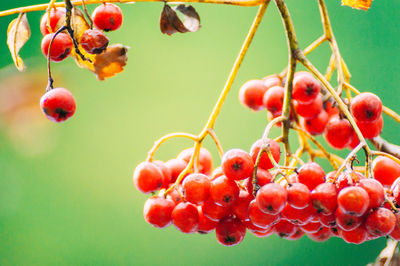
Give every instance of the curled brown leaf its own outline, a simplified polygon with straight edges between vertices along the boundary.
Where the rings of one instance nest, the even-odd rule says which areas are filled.
[[[186,6],[182,4],[172,8],[169,5],[165,4],[162,12],[160,18],[160,28],[162,33],[166,34],[171,35],[178,32],[182,33],[191,32],[197,32],[200,28],[200,18],[198,14],[194,8],[190,5]],[[183,16],[183,21],[179,18],[176,11],[180,12]]]
[[[7,44],[9,48],[11,55],[16,67],[19,71],[23,71],[25,68],[23,61],[19,55],[19,51],[23,46],[29,39],[31,35],[30,27],[25,13],[21,13],[16,19],[12,20],[8,27],[7,34]]]

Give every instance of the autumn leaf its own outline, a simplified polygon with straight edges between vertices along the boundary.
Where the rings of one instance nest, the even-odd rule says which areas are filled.
[[[358,9],[368,10],[371,6],[372,0],[342,0],[342,5],[350,6],[350,7]]]
[[[189,32],[195,32],[199,30],[200,26],[200,18],[198,14],[195,9],[191,6],[186,6],[182,4],[172,8],[168,5],[165,4],[160,18],[160,28],[162,33],[169,35],[171,35],[178,32],[182,33]],[[184,20],[183,21],[178,17],[177,10],[183,15]]]
[[[16,67],[19,71],[23,71],[25,68],[23,61],[19,55],[19,51],[23,46],[29,39],[31,35],[30,27],[25,13],[20,13],[20,15],[9,24],[7,32],[7,44],[9,48],[11,55]]]

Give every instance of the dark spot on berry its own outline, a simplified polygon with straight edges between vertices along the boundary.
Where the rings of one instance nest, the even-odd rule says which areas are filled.
[[[223,201],[228,203],[229,201],[230,203],[231,197],[230,195],[226,195],[223,197]]]
[[[266,209],[270,211],[274,211],[274,209],[271,205],[267,205],[269,206],[266,206]]]
[[[233,170],[235,170],[236,171],[241,169],[242,167],[242,163],[240,162],[235,162],[232,166]]]
[[[313,86],[311,85],[312,86],[307,86],[306,91],[305,91],[308,96],[312,95],[315,90]]]
[[[228,236],[225,237],[224,242],[228,244],[231,243],[236,243],[236,238],[233,236],[228,235]]]
[[[68,48],[66,49],[65,49],[64,53],[59,56],[58,59],[61,60],[65,58],[70,54],[70,50],[72,49]]]
[[[286,233],[280,232],[279,235],[280,237],[285,238],[283,237],[287,237],[290,236]]]
[[[207,234],[207,232],[199,230],[198,233],[201,234]]]
[[[61,108],[56,108],[54,112],[58,115],[58,118],[64,119],[62,118],[67,118],[67,117],[69,113],[70,112],[68,112]]]
[[[365,112],[366,117],[369,118],[373,117],[375,114],[373,111],[367,109]]]

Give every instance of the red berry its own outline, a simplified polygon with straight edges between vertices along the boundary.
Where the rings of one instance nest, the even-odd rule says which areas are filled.
[[[159,168],[163,175],[163,181],[162,188],[168,188],[168,187],[171,182],[171,172],[169,168],[167,167],[163,161],[154,161],[154,165],[155,163]]]
[[[181,191],[181,188],[179,184],[178,186],[174,188],[167,194],[167,198],[170,199],[176,204],[180,203],[183,200],[182,197],[181,193],[178,191]],[[158,195],[163,197],[166,190],[167,189],[161,189],[158,194]]]
[[[258,206],[256,202],[256,200],[252,200],[249,205],[249,217],[251,222],[255,225],[262,228],[268,228],[272,225],[276,223],[280,220],[280,215],[273,215],[262,212]]]
[[[353,134],[351,142],[348,144],[348,148],[352,150],[352,149],[356,148],[359,144],[360,142],[358,137],[355,131],[353,129]]]
[[[307,224],[309,222],[313,219],[314,214],[316,214],[315,209],[314,210],[312,206],[309,206],[303,209],[297,209],[292,207],[291,205],[287,204],[281,213],[282,217],[283,218],[291,222],[292,224],[301,225]]]
[[[298,101],[294,101],[294,108],[297,114],[302,117],[310,119],[315,117],[319,115],[323,110],[322,103],[322,99],[321,95],[318,95],[314,100],[308,103],[303,103]]]
[[[72,95],[69,91],[64,88],[54,88],[45,93],[42,97],[40,101],[40,106],[43,112],[50,121],[57,122],[63,122],[69,118],[75,113],[76,107],[75,101]]]
[[[370,122],[361,122],[357,120],[356,119],[356,123],[365,139],[371,139],[375,137],[379,136],[383,128],[383,118],[381,115],[378,119],[378,120]]]
[[[92,19],[95,26],[96,27],[101,30],[108,31],[112,31],[118,29],[122,24],[122,22],[123,18],[121,9],[116,5],[111,3],[105,3],[101,5],[97,7],[96,7],[92,15]]]
[[[239,195],[239,188],[235,181],[229,179],[225,176],[220,176],[213,180],[212,180],[211,184],[210,193],[211,197],[216,204],[223,206],[229,206],[233,204],[235,202]]]
[[[390,234],[391,237],[397,241],[399,241],[400,239],[400,213],[395,213],[396,221],[395,226],[393,230]]]
[[[229,207],[222,206],[218,205],[213,201],[210,198],[209,200],[205,202],[202,206],[202,210],[205,216],[210,219],[214,221],[218,221],[223,218],[229,215],[231,210],[230,209]]]
[[[72,40],[68,34],[64,33],[59,33],[54,39],[54,40],[51,47],[50,54],[50,60],[57,62],[61,61],[68,57],[70,54],[72,50],[73,44]],[[48,56],[49,48],[52,39],[55,33],[51,33],[44,36],[42,40],[41,47],[42,52],[45,56],[46,57]]]
[[[96,29],[87,29],[82,35],[80,41],[81,46],[85,49],[84,50],[90,54],[99,54],[103,52],[107,48],[109,41],[108,37],[101,31]]]
[[[229,179],[236,180],[241,180],[252,176],[254,168],[254,163],[253,165],[252,157],[246,152],[240,149],[231,149],[224,154],[221,160],[221,166],[224,173]]]
[[[200,148],[199,157],[199,169],[200,173],[207,175],[211,175],[213,166],[213,161],[211,153],[206,149],[204,148]],[[184,150],[179,154],[177,158],[185,161],[188,163],[193,153],[194,148],[189,148]]]
[[[217,224],[218,223],[214,221],[205,216],[201,207],[199,205],[198,208],[199,220],[198,229],[198,233],[203,234],[207,234],[214,230]]]
[[[279,76],[275,75],[270,75],[268,76],[267,76],[262,79],[264,83],[264,84],[267,88],[268,89],[274,86],[278,86],[281,85],[281,80]]]
[[[365,225],[367,230],[371,235],[378,236],[384,236],[390,234],[394,229],[396,225],[396,216],[389,210],[385,208],[379,208],[374,211],[370,213],[365,222]]]
[[[309,103],[316,99],[316,98],[319,94],[321,87],[320,83],[311,75],[305,74],[301,74],[303,75],[296,75],[296,76],[293,81],[293,92],[292,90],[293,95],[293,99],[302,103]]]
[[[193,233],[197,231],[199,222],[199,215],[196,206],[190,203],[184,202],[180,202],[173,210],[171,215],[173,223],[178,230],[184,233]]]
[[[251,80],[243,84],[239,92],[239,99],[242,104],[247,107],[253,109],[251,110],[257,111],[261,110],[264,106],[263,105],[263,99],[264,95],[268,88],[265,86],[264,81],[260,80]]]
[[[50,14],[50,22],[49,24],[51,29],[51,33],[53,33],[57,31],[61,26],[63,26],[65,19],[65,10],[61,8],[57,8],[55,9],[51,9]],[[48,13],[46,13],[42,16],[41,20],[40,25],[41,34],[46,35],[50,33],[47,27],[47,25]]]
[[[350,186],[356,185],[361,180],[366,178],[361,174],[355,171],[351,170],[352,171],[347,171],[341,172],[337,178],[337,180],[335,181],[337,189],[340,191],[344,188]]]
[[[312,203],[315,209],[320,213],[327,215],[329,215],[335,211],[337,207],[337,190],[335,184],[329,183],[322,183],[317,186],[311,193],[311,197]]]
[[[323,110],[316,116],[317,117],[306,119],[302,119],[302,124],[305,130],[309,133],[313,135],[319,135],[324,133],[327,124],[329,120],[329,117],[327,113]]]
[[[305,233],[299,228],[297,228],[296,232],[293,234],[287,237],[285,237],[285,239],[290,240],[297,240],[304,236]]]
[[[391,191],[393,196],[396,201],[396,203],[400,203],[400,177],[396,179],[393,183],[390,190]]]
[[[249,207],[249,203],[254,199],[253,195],[248,192],[245,190],[240,190],[240,193],[238,199],[233,203],[232,207],[232,211],[235,216],[241,220],[244,221],[249,219],[248,212]]]
[[[219,167],[215,168],[211,175],[211,180],[212,180],[220,176],[224,175],[223,170],[222,172],[222,168],[221,166],[217,166]]]
[[[284,207],[285,207],[287,199],[287,192],[281,185],[274,183],[270,183],[260,188],[256,196],[256,201],[261,211],[262,211],[268,214],[275,215],[281,212]]]
[[[362,188],[368,193],[369,199],[369,204],[368,209],[373,209],[379,207],[383,204],[385,198],[385,194],[383,186],[376,180],[374,179],[361,179],[357,185]]]
[[[187,164],[187,162],[181,159],[172,159],[165,162],[165,164],[170,171],[171,173],[171,183],[175,182],[181,172],[186,168]]]
[[[336,226],[336,218],[334,213],[333,213],[329,215],[324,215],[321,213],[317,214],[319,222],[320,222],[323,226],[331,228]]]
[[[308,237],[314,241],[318,242],[322,242],[328,240],[332,235],[332,230],[331,232],[330,228],[324,227],[323,228],[318,231],[319,232],[308,234]]]
[[[356,216],[361,216],[365,213],[368,208],[369,204],[369,197],[367,192],[361,187],[352,186],[344,188],[340,191],[338,197],[337,196],[338,207],[345,213]]]
[[[168,199],[158,196],[152,196],[145,203],[143,212],[144,218],[148,223],[156,227],[160,228],[164,228],[170,225],[172,221],[171,216],[173,210],[175,206],[175,204],[172,200]]]
[[[328,101],[330,100],[326,101],[323,104],[324,109],[327,113],[329,117],[330,118],[334,116],[337,116],[339,113],[339,111],[337,107],[333,105],[332,101]]]
[[[275,231],[277,235],[283,238],[286,238],[294,234],[297,230],[297,226],[286,220],[281,219],[278,223],[274,225]]]
[[[261,169],[263,168],[258,168],[257,171],[256,175],[257,179],[257,183],[260,187],[272,182],[273,177],[271,173],[267,170]]]
[[[351,106],[351,110],[353,115],[355,119],[361,122],[371,122],[377,120],[381,116],[382,108],[382,103],[379,97],[372,93],[366,92],[365,93],[361,93],[352,99]]]
[[[310,222],[306,224],[300,226],[301,230],[305,232],[306,233],[315,233],[319,231],[323,226],[320,222]]]
[[[344,212],[339,208],[337,208],[335,213],[336,219],[336,225],[341,229],[346,231],[350,231],[353,230],[358,227],[362,223],[363,219],[363,217],[351,215]]]
[[[279,86],[274,86],[267,90],[267,91],[264,95],[263,99],[263,103],[266,109],[272,113],[274,113],[281,112],[283,104],[284,94],[284,88]]]
[[[340,235],[343,239],[345,242],[355,244],[360,244],[366,241],[368,237],[368,233],[367,230],[362,226],[360,226],[350,231],[346,231],[342,230],[340,231]]]
[[[301,209],[303,209],[309,205],[311,201],[311,196],[310,191],[307,186],[301,183],[293,183],[287,187],[287,203],[294,208]]]
[[[216,236],[219,243],[226,246],[231,246],[236,245],[243,241],[244,238],[246,233],[246,226],[238,219],[229,217],[222,220],[217,224],[216,229]]]
[[[325,172],[324,171],[320,165],[314,162],[309,162],[301,166],[301,167],[298,172],[298,181],[308,187],[310,191],[314,189],[318,184],[324,183]]]
[[[194,204],[201,204],[205,202],[209,197],[210,193],[211,182],[209,178],[206,175],[198,173],[194,173],[187,176],[184,180],[182,184],[182,190],[186,200]]]
[[[163,175],[161,171],[157,165],[153,163],[145,161],[139,164],[135,169],[133,177],[134,184],[138,190],[144,193],[148,193],[156,191],[160,189],[163,183]]]
[[[279,162],[280,158],[280,148],[279,144],[275,141],[267,138],[266,142],[269,147],[270,150],[272,155],[276,162]],[[250,150],[250,154],[252,158],[254,163],[256,162],[258,155],[259,152],[263,144],[263,140],[259,138],[252,146]],[[273,166],[272,162],[270,160],[267,153],[265,151],[262,155],[260,160],[259,167],[267,170],[272,168]]]
[[[333,147],[338,149],[342,149],[344,148],[351,142],[353,134],[353,129],[351,125],[348,120],[344,119],[340,119],[340,118],[336,116],[337,117],[332,117],[330,121],[328,123],[325,130],[325,137],[328,143]]]
[[[372,166],[373,175],[375,179],[379,181],[382,185],[389,186],[391,186],[396,179],[400,176],[400,164],[397,163],[391,159],[386,157],[380,156],[382,157],[378,157],[373,161]]]
[[[275,233],[275,231],[274,227],[272,227],[268,229],[262,231],[258,231],[252,230],[248,227],[247,227],[250,232],[251,233],[257,237],[264,238],[269,236]]]

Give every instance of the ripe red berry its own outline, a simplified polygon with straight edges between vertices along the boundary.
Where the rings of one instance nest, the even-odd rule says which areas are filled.
[[[359,144],[360,142],[358,137],[355,131],[353,129],[353,134],[351,142],[348,144],[348,148],[352,150],[352,149],[356,148]]]
[[[289,221],[293,224],[299,225],[303,225],[306,224],[312,220],[314,215],[316,213],[315,209],[311,206],[309,206],[303,209],[297,209],[292,207],[291,205],[287,204],[281,213],[282,217],[283,218]]]
[[[209,200],[205,202],[202,206],[202,210],[205,216],[210,219],[214,221],[218,221],[223,218],[229,215],[231,211],[230,207],[221,206],[216,204],[215,202],[210,199]]]
[[[111,3],[105,3],[101,5],[97,7],[96,7],[92,15],[92,19],[95,26],[97,28],[101,30],[108,31],[112,31],[118,29],[122,24],[122,22],[123,18],[121,9],[116,5]]]
[[[54,40],[51,47],[50,56],[50,60],[57,62],[61,61],[68,57],[70,54],[72,50],[73,44],[72,40],[68,34],[64,33],[59,33],[54,39]],[[42,40],[41,47],[42,52],[45,56],[46,57],[48,56],[49,48],[52,39],[55,33],[51,33],[44,36]]]
[[[198,173],[194,173],[187,176],[184,180],[182,184],[182,191],[184,195],[186,200],[194,204],[201,204],[205,202],[209,197],[210,193],[211,182],[209,178],[206,175]]]
[[[361,180],[366,178],[361,174],[353,170],[349,171],[346,170],[346,171],[341,172],[337,178],[337,180],[335,181],[338,191],[340,191],[344,188],[349,186],[353,186],[357,184]]]
[[[252,176],[254,168],[254,163],[253,165],[252,157],[246,152],[240,149],[231,149],[224,154],[221,160],[221,166],[224,173],[229,179],[236,180],[241,180]]]
[[[216,236],[219,243],[226,246],[231,246],[236,245],[243,241],[244,238],[246,233],[246,226],[238,219],[229,217],[222,220],[217,224],[216,229]]]
[[[318,95],[314,100],[308,103],[303,103],[298,101],[294,101],[294,108],[297,114],[302,117],[310,119],[316,117],[317,115],[323,111],[322,100],[322,99],[321,95]]]
[[[56,32],[64,23],[65,17],[65,9],[59,8],[55,8],[57,9],[51,9],[50,14],[50,21],[49,25],[51,29],[50,33],[47,27],[47,25],[48,13],[46,13],[42,16],[40,24],[40,30],[43,35],[47,35],[47,34]]]
[[[340,235],[343,239],[345,242],[355,244],[360,244],[366,241],[368,237],[368,233],[364,226],[360,226],[350,231],[346,231],[342,230],[340,231]]]
[[[279,145],[276,141],[269,139],[266,140],[272,155],[276,162],[279,162],[280,158],[280,147]],[[254,163],[256,162],[259,152],[263,144],[263,140],[259,138],[252,146],[250,150],[250,154],[252,158]],[[274,166],[273,165],[266,152],[265,151],[262,155],[260,160],[259,167],[267,170],[272,168]]]
[[[314,189],[318,184],[324,183],[325,172],[324,171],[320,165],[314,162],[309,162],[301,166],[301,167],[298,172],[298,182],[302,183],[308,187],[310,191]]]
[[[317,214],[318,219],[321,224],[326,227],[333,228],[331,227],[336,227],[336,218],[335,213],[333,213],[329,215],[323,215],[322,213],[318,213],[320,214]]]
[[[351,125],[348,120],[344,119],[340,119],[339,117],[335,116],[336,117],[332,117],[326,126],[325,133],[325,137],[328,143],[333,147],[337,149],[342,149],[344,148],[351,142],[353,134],[353,129]]]
[[[75,113],[76,107],[75,101],[72,94],[64,88],[54,88],[45,93],[41,98],[40,102],[40,106],[42,110],[48,119],[54,122],[63,122],[69,118]]]
[[[330,118],[334,116],[337,116],[339,113],[339,109],[335,106],[334,105],[332,101],[328,100],[323,103],[323,105],[324,109],[327,113],[329,117]]]
[[[225,176],[220,176],[213,180],[212,180],[211,184],[210,193],[211,197],[216,204],[223,206],[229,206],[233,204],[235,202],[239,195],[239,188],[235,181],[234,181],[230,179]]]
[[[287,203],[294,208],[301,209],[303,209],[309,205],[311,201],[311,196],[310,191],[307,186],[301,183],[293,183],[287,187]]]
[[[95,29],[87,29],[82,35],[80,41],[81,46],[85,49],[84,50],[90,54],[99,54],[103,52],[107,47],[109,43],[109,39],[108,38],[102,31]]]
[[[175,206],[175,204],[172,200],[168,199],[158,196],[152,196],[145,203],[143,212],[144,218],[148,223],[156,227],[160,228],[164,228],[170,225],[172,221],[171,216],[173,210]]]
[[[365,93],[361,93],[352,99],[351,106],[351,110],[353,115],[355,119],[361,122],[372,122],[378,119],[381,115],[382,107],[382,103],[379,97],[372,93],[366,92]]]
[[[248,192],[245,190],[240,190],[240,193],[238,199],[233,203],[232,207],[232,211],[234,215],[238,218],[243,221],[249,220],[248,211],[250,202],[254,199],[253,195]]]
[[[367,192],[361,187],[350,186],[341,190],[337,198],[338,206],[343,212],[352,215],[357,216],[361,216],[365,213],[368,208],[369,204],[369,197]]]
[[[361,179],[357,185],[362,188],[368,193],[369,199],[369,204],[368,209],[373,209],[379,207],[383,204],[385,198],[385,194],[383,186],[382,186],[377,180],[373,179],[368,178],[370,179]]]
[[[196,232],[198,228],[199,218],[198,210],[197,210],[196,206],[190,203],[186,202],[180,202],[173,210],[171,215],[173,223],[178,230],[184,233],[192,233]]]
[[[335,184],[331,183],[322,183],[317,186],[311,193],[311,197],[312,203],[314,207],[318,212],[323,214],[325,215],[329,215],[333,213],[336,209],[337,207],[337,190]]]
[[[264,94],[263,101],[264,107],[269,111],[274,114],[274,113],[281,112],[283,104],[284,94],[284,88],[279,86],[274,86],[267,90],[268,91]]]
[[[262,228],[268,228],[272,225],[276,223],[280,220],[280,215],[273,215],[262,212],[257,203],[256,200],[252,200],[249,205],[249,216],[250,220],[253,224]]]
[[[382,157],[378,157],[373,161],[372,166],[373,175],[375,179],[379,181],[382,185],[389,186],[391,186],[396,179],[400,176],[400,165],[398,164],[394,161],[389,158],[381,156]]]
[[[309,234],[308,235],[309,238],[314,241],[319,242],[327,241],[332,235],[332,231],[329,229],[331,228],[323,227],[318,232]]]
[[[204,148],[200,148],[199,157],[199,169],[200,173],[207,175],[211,175],[213,167],[213,161],[211,153],[206,149]],[[183,160],[188,163],[193,153],[194,148],[189,148],[184,150],[179,154],[177,158]]]
[[[268,88],[266,86],[263,80],[251,80],[243,84],[239,92],[239,99],[242,104],[247,107],[255,111],[259,111],[260,110],[264,107],[263,104],[263,99],[264,95]]]
[[[396,203],[400,203],[400,177],[396,179],[393,183],[390,190],[391,191],[393,196],[396,201]]]
[[[313,135],[319,135],[324,133],[327,124],[329,120],[329,117],[327,113],[323,109],[316,117],[307,119],[302,119],[302,124],[305,130],[309,133]]]
[[[391,237],[397,241],[399,241],[400,239],[400,213],[398,212],[394,214],[396,218],[396,221],[395,226],[393,230],[390,234]]]
[[[171,173],[171,183],[175,182],[181,172],[186,168],[187,164],[187,162],[181,159],[171,159],[164,163],[170,171]]]
[[[308,223],[300,226],[301,230],[305,232],[306,233],[315,233],[319,231],[323,226],[320,222],[310,222]]]
[[[163,175],[163,181],[162,188],[168,188],[168,187],[171,182],[171,173],[170,169],[166,166],[164,162],[159,160],[160,161],[154,161],[154,165],[155,163],[159,168]]]
[[[363,217],[359,216],[355,216],[344,212],[339,208],[337,208],[335,213],[336,219],[336,225],[341,229],[347,231],[349,231],[353,230],[359,226],[362,222],[363,221]]]
[[[198,233],[203,234],[207,234],[214,230],[217,224],[217,222],[212,220],[205,216],[201,207],[199,206],[197,207],[199,216]]]
[[[286,220],[281,219],[278,223],[274,225],[275,231],[277,235],[283,238],[286,238],[294,234],[297,230],[297,226]]]
[[[172,200],[175,204],[175,205],[179,203],[183,200],[182,197],[181,192],[181,188],[179,184],[178,186],[174,188],[167,194],[167,198]],[[164,196],[166,189],[161,189],[158,194],[158,196],[164,197]]]
[[[359,128],[363,136],[367,139],[371,139],[375,137],[379,136],[383,128],[383,118],[381,115],[377,120],[370,122],[363,122],[356,120],[355,120],[357,125]]]
[[[307,74],[303,74],[299,75],[296,75],[296,76],[293,81],[293,99],[302,103],[309,103],[316,99],[316,98],[319,94],[321,87],[320,83],[311,75]]]
[[[394,229],[396,225],[396,216],[389,210],[385,208],[379,208],[369,214],[365,222],[365,225],[367,230],[371,235],[378,236],[384,236],[390,234]]]
[[[270,183],[260,188],[256,196],[256,201],[261,211],[268,214],[275,215],[281,212],[284,207],[285,207],[287,199],[287,191],[281,185],[274,183]]]
[[[148,193],[156,191],[160,189],[163,183],[163,175],[161,171],[157,165],[151,162],[146,161],[139,164],[135,169],[133,177],[134,184],[138,190],[144,193]]]

